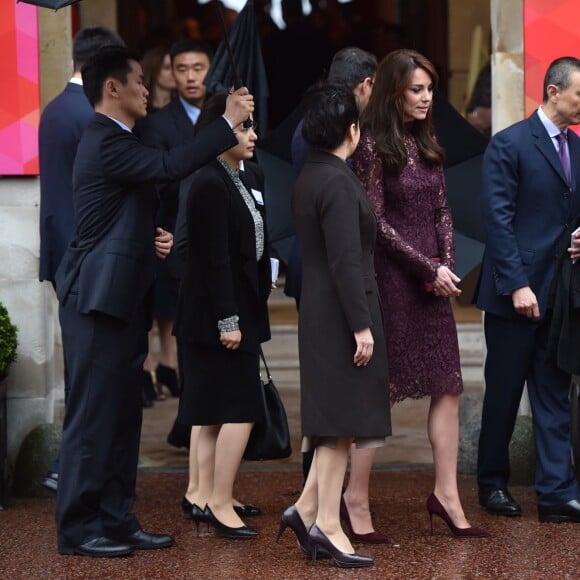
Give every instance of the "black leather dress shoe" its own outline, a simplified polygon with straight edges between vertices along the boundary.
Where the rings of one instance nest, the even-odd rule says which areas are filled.
[[[248,539],[258,536],[258,532],[254,529],[245,525],[237,528],[231,527],[224,524],[217,519],[208,505],[206,505],[203,514],[208,522],[213,526],[218,534],[224,537],[234,539]]]
[[[257,507],[251,504],[245,504],[238,506],[234,506],[234,510],[240,517],[257,516],[262,514],[261,510]]]
[[[538,517],[540,522],[554,523],[571,522],[575,522],[580,523],[580,502],[577,498],[566,503],[560,504],[553,506],[538,506]]]
[[[58,480],[59,474],[56,472],[48,471],[42,478],[40,482],[43,486],[52,491],[56,492],[58,488]]]
[[[487,512],[493,515],[514,516],[519,516],[522,512],[520,505],[517,503],[506,489],[489,490],[479,490],[479,502],[481,506],[485,508]]]
[[[58,551],[62,555],[77,555],[95,557],[116,557],[127,556],[131,554],[134,549],[128,543],[122,542],[105,537],[99,537],[74,547],[60,546]]]
[[[122,541],[127,544],[133,549],[138,550],[158,549],[174,546],[174,540],[171,536],[163,534],[158,534],[150,533],[141,529],[126,537]]]

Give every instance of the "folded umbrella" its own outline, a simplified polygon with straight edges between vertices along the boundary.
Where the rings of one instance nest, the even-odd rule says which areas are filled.
[[[17,0],[17,3],[24,3],[38,6],[40,7],[51,8],[55,10],[80,2],[82,0]]]
[[[254,98],[255,105],[254,118],[257,124],[258,135],[263,135],[266,129],[267,121],[267,102],[269,93],[266,73],[262,53],[253,0],[248,0],[219,45],[214,56],[209,70],[204,81],[209,93],[226,91],[233,87],[238,88],[243,85],[248,87]]]

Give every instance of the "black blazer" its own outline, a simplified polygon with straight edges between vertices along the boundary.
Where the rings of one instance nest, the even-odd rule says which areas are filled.
[[[82,86],[74,83],[68,83],[63,91],[48,104],[41,115],[38,134],[40,169],[40,252],[39,279],[54,282],[56,271],[64,253],[74,234],[74,220],[72,180],[73,167],[78,144],[85,128],[93,117],[94,112],[85,95]]]
[[[87,128],[79,144],[73,176],[76,234],[68,248],[57,272],[57,297],[62,304],[71,292],[78,294],[78,309],[80,313],[101,312],[128,321],[143,301],[153,281],[155,260],[154,243],[157,196],[153,184],[164,181],[179,180],[237,143],[236,138],[224,118],[217,119],[186,145],[166,151],[145,147],[134,134],[123,129],[112,119],[97,113]]]
[[[578,346],[580,342],[580,260],[573,264],[567,252],[564,252],[559,262],[550,293],[548,308],[552,314],[550,321],[549,335],[546,350],[546,358],[555,366],[570,374],[580,374],[580,350]],[[576,218],[572,226],[575,229],[580,226],[580,218]]]
[[[187,225],[188,247],[187,264],[179,298],[174,333],[180,338],[208,345],[220,346],[217,322],[237,314],[242,335],[240,350],[257,353],[259,344],[269,339],[270,335],[267,301],[271,288],[271,272],[268,249],[268,237],[264,204],[255,203],[264,220],[265,251],[260,261],[256,261],[255,229],[253,220],[243,198],[228,174],[218,161],[214,161],[193,174],[187,207]],[[262,171],[256,165],[245,162],[246,172],[242,179],[250,192],[254,189],[264,194],[264,181]]]

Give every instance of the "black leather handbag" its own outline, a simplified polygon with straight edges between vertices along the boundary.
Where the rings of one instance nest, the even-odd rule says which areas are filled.
[[[268,460],[283,459],[289,457],[292,451],[289,428],[285,408],[274,383],[261,348],[260,353],[267,375],[267,382],[262,381],[262,390],[264,406],[264,420],[254,424],[243,458],[247,460]]]

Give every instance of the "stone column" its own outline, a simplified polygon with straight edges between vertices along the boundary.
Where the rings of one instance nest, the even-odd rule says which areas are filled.
[[[492,54],[492,127],[494,133],[524,118],[524,91],[523,82],[524,78],[523,61],[523,0],[491,0]]]
[[[3,258],[0,273],[0,299],[5,303],[12,321],[18,328],[18,359],[10,368],[8,380],[7,406],[8,426],[8,462],[12,467],[23,438],[39,424],[61,422],[64,396],[62,367],[57,337],[59,333],[54,293],[49,283],[39,283],[38,278],[39,238],[39,179],[35,177],[3,177],[0,181],[0,254]],[[70,8],[56,11],[38,9],[39,37],[41,108],[62,90],[72,73],[71,27]]]
[[[117,31],[117,0],[101,0],[97,1],[81,2],[79,5],[80,27],[95,26],[105,26],[114,31]]]
[[[525,118],[524,71],[524,43],[523,0],[491,0],[492,54],[492,133],[495,133]],[[525,390],[520,407],[520,414],[525,415],[531,414],[527,392]]]
[[[523,17],[523,0],[491,0],[492,54],[492,132],[495,133],[524,118],[525,103],[524,90]],[[520,413],[530,415],[529,401],[525,393],[520,408]]]

